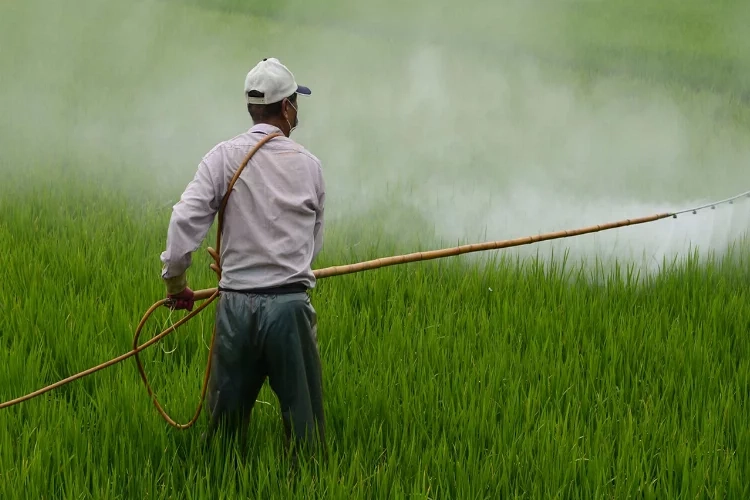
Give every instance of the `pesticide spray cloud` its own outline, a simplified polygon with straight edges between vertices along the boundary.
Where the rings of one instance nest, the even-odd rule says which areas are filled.
[[[628,77],[634,68],[623,67],[618,73],[584,79],[572,69],[519,46],[518,40],[542,40],[550,29],[537,6],[506,4],[502,10],[507,16],[495,32],[511,31],[511,35],[494,37],[494,43],[465,37],[434,36],[444,26],[460,24],[461,13],[448,12],[445,17],[433,16],[420,32],[374,50],[365,44],[347,43],[347,52],[360,55],[348,58],[341,69],[327,57],[327,75],[315,80],[333,91],[319,98],[328,107],[324,113],[312,113],[306,138],[328,157],[328,172],[336,190],[333,199],[348,205],[341,213],[399,210],[406,214],[419,214],[412,226],[408,215],[392,227],[392,237],[417,230],[427,221],[444,244],[514,238],[683,209],[750,189],[749,151],[746,130],[739,130],[717,117],[727,109],[722,97],[664,82],[648,83]],[[570,249],[573,257],[613,259],[637,264],[644,271],[658,270],[664,260],[688,255],[692,249],[722,253],[750,228],[750,203],[743,202],[656,223],[508,250],[525,255]],[[335,43],[310,47],[317,54],[337,53]],[[567,39],[565,33],[554,40],[562,53]],[[496,20],[487,6],[486,18]],[[343,84],[341,74],[350,74]]]
[[[366,246],[371,219],[383,220],[387,236],[404,242],[403,250],[417,250],[468,242],[513,238],[669,211],[725,197],[750,188],[746,131],[726,126],[714,118],[724,104],[720,97],[628,80],[628,66],[619,75],[582,77],[554,54],[586,55],[572,37],[576,9],[545,2],[486,2],[460,8],[446,1],[410,2],[408,7],[386,0],[369,4],[331,1],[322,6],[293,0],[255,12],[230,0],[199,1],[143,0],[127,4],[78,0],[62,5],[36,1],[3,6],[1,43],[9,49],[0,56],[4,76],[0,102],[6,111],[0,125],[3,165],[50,161],[50,148],[63,158],[57,163],[92,169],[101,176],[127,180],[121,189],[143,190],[169,204],[191,178],[201,157],[213,145],[250,127],[241,94],[245,72],[264,56],[279,57],[314,94],[300,103],[300,126],[294,136],[323,160],[327,182],[329,227],[358,217],[365,221],[360,240]],[[524,255],[567,247],[579,258],[612,257],[653,267],[664,258],[689,251],[691,245],[721,251],[748,228],[750,203],[738,203],[698,215],[510,250]],[[414,234],[421,234],[419,248],[412,247]],[[48,150],[38,149],[42,137]]]

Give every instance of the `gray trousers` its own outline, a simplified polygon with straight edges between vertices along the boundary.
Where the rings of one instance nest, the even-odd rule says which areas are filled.
[[[243,293],[222,291],[217,301],[216,318],[216,330],[207,398],[210,415],[209,429],[206,436],[208,440],[222,427],[232,434],[239,430],[244,445],[252,409],[267,376],[274,392],[279,400],[287,450],[292,452],[295,460],[300,447],[317,449],[325,455],[325,431],[321,366],[317,343],[317,315],[306,292],[274,295]]]

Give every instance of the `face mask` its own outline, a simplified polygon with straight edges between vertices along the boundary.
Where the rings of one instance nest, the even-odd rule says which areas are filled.
[[[291,132],[297,128],[299,123],[298,114],[298,110],[290,100],[289,103],[295,110],[295,122],[293,127],[288,120],[289,119],[286,120],[288,125],[290,126],[290,130],[289,134],[291,135]]]

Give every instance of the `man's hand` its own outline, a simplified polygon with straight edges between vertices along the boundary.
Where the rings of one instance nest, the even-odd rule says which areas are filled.
[[[194,292],[189,287],[185,287],[182,291],[176,294],[168,294],[167,297],[168,301],[165,305],[172,310],[183,310],[192,311],[194,304]]]

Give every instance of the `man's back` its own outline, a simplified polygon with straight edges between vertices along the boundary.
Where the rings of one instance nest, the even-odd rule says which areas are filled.
[[[325,194],[321,167],[318,159],[297,143],[286,137],[275,137],[262,146],[251,159],[240,175],[228,200],[224,215],[223,237],[221,242],[222,276],[220,287],[237,290],[271,287],[300,282],[310,288],[316,285],[310,266],[322,247],[323,202]],[[212,169],[221,164],[223,174],[221,185],[223,194],[247,154],[264,136],[278,131],[274,126],[256,125],[250,131],[225,142],[211,153],[206,160]]]
[[[311,265],[322,247],[325,188],[319,160],[299,144],[285,136],[273,137],[255,152],[235,183],[224,213],[221,247],[222,276],[219,285],[224,290],[244,290],[274,287],[296,283],[312,289],[316,284]],[[205,155],[194,178],[185,190],[179,203],[175,205],[168,235],[167,249],[162,255],[163,277],[167,279],[182,275],[191,262],[191,255],[205,236],[234,175],[250,151],[265,135],[280,132],[277,127],[259,123],[246,132],[217,145]]]

